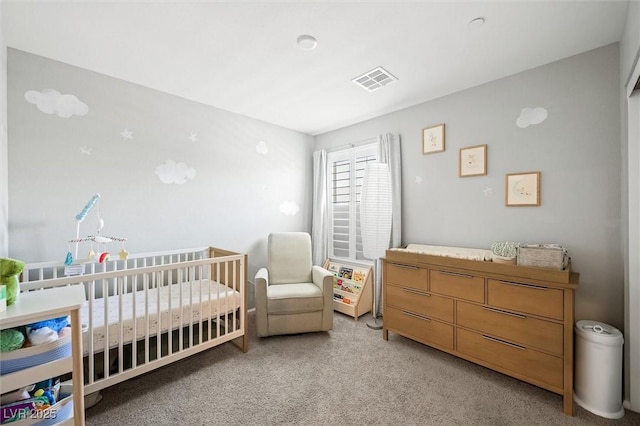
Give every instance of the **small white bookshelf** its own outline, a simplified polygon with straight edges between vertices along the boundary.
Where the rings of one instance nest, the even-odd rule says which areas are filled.
[[[352,316],[357,321],[358,317],[364,314],[372,311],[373,295],[372,267],[368,265],[328,259],[324,263],[324,268],[330,271],[334,275],[333,290],[333,300],[334,310]]]

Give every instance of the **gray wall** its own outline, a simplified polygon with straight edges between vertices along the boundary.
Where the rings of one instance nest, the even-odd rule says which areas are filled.
[[[2,30],[0,27],[0,257],[8,257],[8,213],[7,209],[8,197],[8,174],[7,143],[7,102],[6,49]],[[2,9],[0,6],[0,21],[2,20]]]
[[[68,247],[67,240],[76,237],[76,216],[95,193],[100,193],[100,213],[105,223],[102,235],[128,237],[126,248],[131,253],[212,245],[249,254],[250,280],[258,267],[266,264],[266,237],[271,231],[310,230],[311,202],[309,194],[313,137],[303,134],[14,49],[8,49],[9,199],[9,255],[27,261],[64,260]],[[42,112],[25,98],[25,92],[54,89],[63,94],[72,94],[88,106],[88,114],[65,118]],[[195,170],[195,177],[182,184],[164,184],[155,173],[156,167],[168,160],[184,163]],[[81,224],[81,236],[95,234],[95,207]],[[296,213],[280,209],[285,202],[293,202],[300,208]],[[91,247],[85,243],[77,257],[85,257]],[[117,242],[108,247],[114,256],[121,249]],[[125,129],[132,132],[132,139],[121,135]],[[197,141],[189,140],[191,133],[197,134]],[[267,147],[267,151],[258,151],[259,146]]]
[[[620,231],[620,169],[619,44],[614,44],[496,81],[316,137],[316,149],[327,148],[364,139],[385,132],[400,133],[403,165],[402,181],[403,244],[416,243],[486,248],[496,241],[515,241],[525,243],[559,243],[567,248],[572,258],[573,269],[582,275],[576,297],[576,317],[600,320],[623,328],[623,274]],[[541,207],[505,207],[505,173],[541,171]],[[458,157],[460,148],[480,144],[488,144],[488,175],[475,177],[458,178]],[[423,155],[421,149],[421,128],[444,122],[446,126],[445,152]],[[524,128],[516,127],[516,120],[524,107],[545,107],[549,116],[544,122]]]

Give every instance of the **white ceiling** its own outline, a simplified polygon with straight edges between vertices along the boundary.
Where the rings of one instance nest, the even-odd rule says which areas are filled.
[[[537,0],[485,1],[195,1],[30,1],[2,0],[2,29],[7,46],[40,55],[305,133],[315,135],[436,98],[621,40],[628,0],[580,1]],[[355,85],[351,79],[380,65],[399,79],[379,90],[370,93]],[[319,40],[316,50],[302,51],[295,43],[300,34],[311,34]],[[487,19],[482,27],[473,29],[467,24],[477,16]]]

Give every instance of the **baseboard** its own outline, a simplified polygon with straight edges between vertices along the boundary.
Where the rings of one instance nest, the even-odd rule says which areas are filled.
[[[622,404],[624,409],[627,410],[640,413],[640,411],[637,411],[631,408],[631,404],[630,404],[629,400],[625,399]]]

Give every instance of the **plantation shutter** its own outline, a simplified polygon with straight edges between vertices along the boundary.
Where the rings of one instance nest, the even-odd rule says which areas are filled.
[[[353,260],[366,260],[362,253],[362,243],[359,219],[360,209],[360,201],[365,167],[367,163],[376,161],[376,147],[374,143],[362,146],[356,147],[329,153],[327,165],[329,169],[327,173],[328,185],[330,229],[329,242],[329,255],[334,258],[341,258]]]

